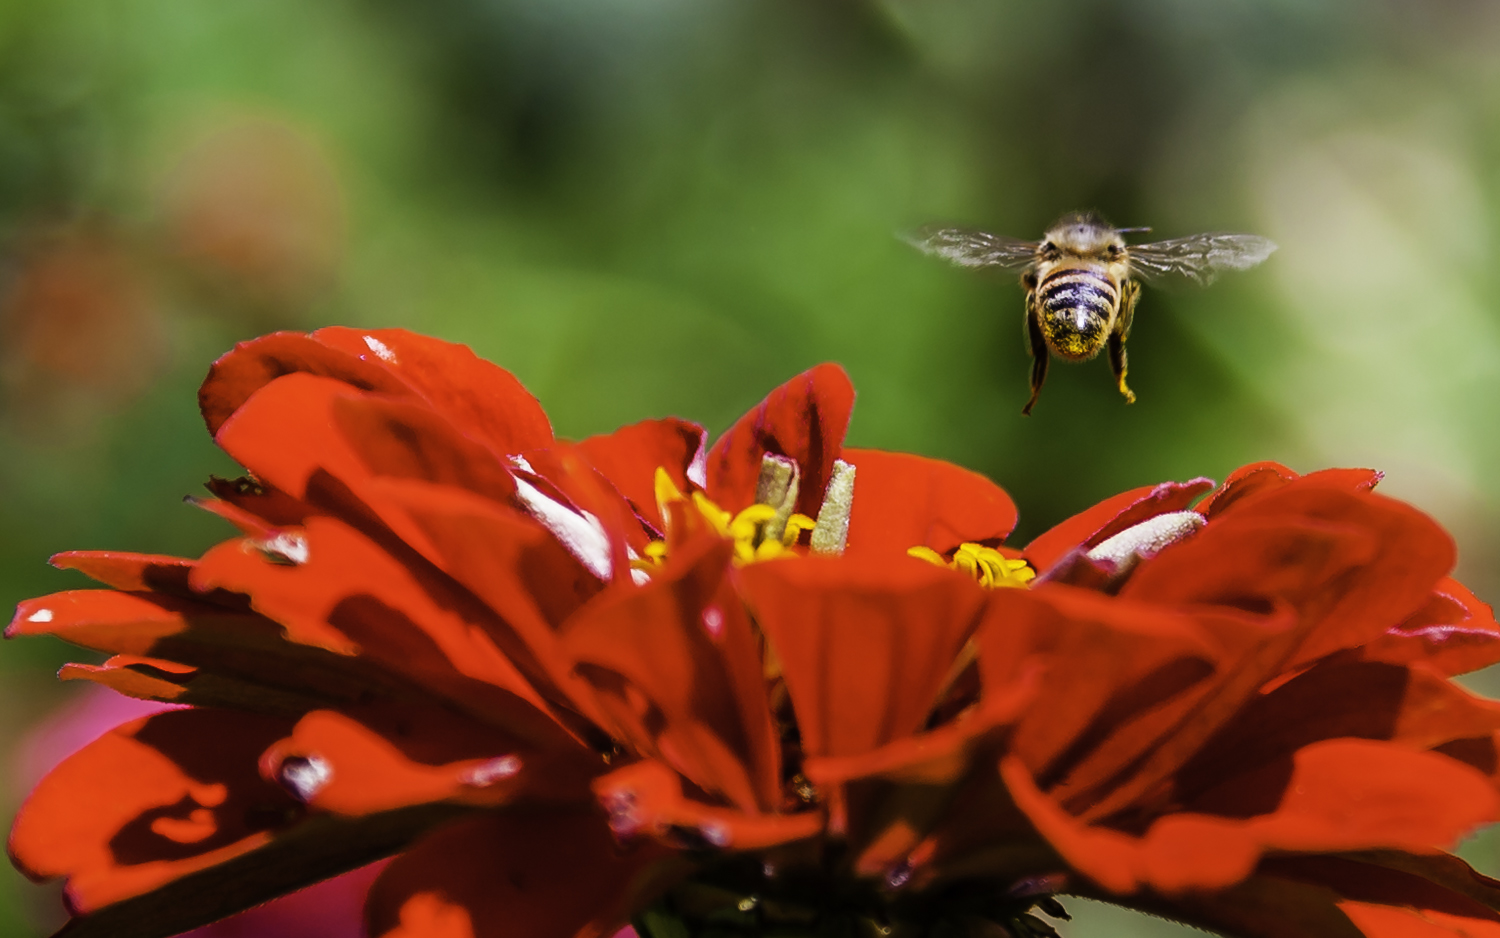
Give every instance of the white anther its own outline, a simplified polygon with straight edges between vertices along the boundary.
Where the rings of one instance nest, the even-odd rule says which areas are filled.
[[[396,363],[396,355],[390,348],[378,339],[370,335],[364,335],[363,340],[369,349],[378,357],[387,362]]]
[[[279,781],[300,801],[308,803],[332,781],[333,773],[331,765],[320,757],[310,755],[289,757],[283,761],[277,772]]]
[[[483,788],[512,777],[519,773],[522,767],[521,757],[511,754],[491,759],[461,773],[459,781],[469,786]]]
[[[264,538],[253,542],[255,547],[264,553],[272,562],[299,565],[307,563],[309,558],[309,550],[306,538],[302,533],[282,531],[269,538]]]
[[[1152,557],[1166,547],[1191,535],[1204,526],[1207,522],[1199,512],[1185,510],[1160,514],[1137,524],[1107,539],[1086,553],[1086,557],[1091,561],[1113,563],[1116,575],[1125,573],[1141,559]]]
[[[53,611],[46,608],[42,608],[36,610],[27,617],[25,621],[37,623],[47,623],[53,621]]]
[[[848,529],[854,491],[856,467],[840,459],[834,462],[829,482],[810,539],[810,548],[813,553],[828,555],[841,555],[847,543]]]
[[[763,455],[757,486],[756,503],[774,508],[777,514],[765,525],[764,539],[770,541],[780,541],[785,531],[787,523],[795,509],[800,489],[800,469],[793,459],[768,453]]]

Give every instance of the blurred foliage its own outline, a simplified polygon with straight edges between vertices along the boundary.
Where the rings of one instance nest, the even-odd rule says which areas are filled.
[[[0,598],[7,602],[79,582],[42,565],[48,553],[78,546],[196,554],[226,531],[179,500],[211,473],[233,471],[201,431],[193,391],[210,361],[235,342],[270,330],[337,323],[407,327],[463,342],[515,372],[542,398],[561,434],[578,437],[653,415],[682,414],[719,430],[777,382],[823,359],[843,362],[861,391],[850,440],[947,458],[986,472],[1014,493],[1023,515],[1018,541],[1127,486],[1227,472],[1248,461],[1379,466],[1387,491],[1435,513],[1461,543],[1461,575],[1485,598],[1500,598],[1500,308],[1495,264],[1500,191],[1500,7],[1482,0],[1224,0],[1070,0],[1049,4],[968,0],[351,0],[196,3],[183,0],[9,0],[0,6],[0,530]],[[1062,211],[1087,207],[1168,237],[1221,228],[1267,234],[1283,246],[1265,267],[1201,290],[1147,288],[1130,345],[1137,406],[1122,406],[1103,362],[1053,369],[1035,416],[1022,420],[1027,368],[1020,291],[1012,281],[945,267],[905,247],[893,233],[939,219],[1031,238]],[[65,651],[37,640],[4,649],[9,738],[59,696],[45,676]],[[0,894],[0,933],[34,934],[31,893],[11,875]],[[1069,935],[1166,934],[1090,906]],[[1481,843],[1472,853],[1494,869],[1500,855]]]

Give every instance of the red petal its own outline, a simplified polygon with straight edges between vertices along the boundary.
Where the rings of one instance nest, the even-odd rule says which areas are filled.
[[[316,758],[331,769],[328,781],[304,799],[309,806],[347,816],[367,815],[428,802],[445,800],[493,807],[524,799],[554,802],[591,802],[588,781],[599,763],[597,757],[580,749],[542,750],[448,710],[404,703],[396,707],[358,708],[357,716],[320,709],[302,716],[290,736],[267,748],[260,761],[263,776],[274,780],[288,758]]]
[[[1372,641],[1419,610],[1454,562],[1453,541],[1434,521],[1410,506],[1371,494],[1348,494],[1309,476],[1264,495],[1208,525],[1196,535],[1142,564],[1119,595],[1167,603],[1212,603],[1264,610],[1283,602],[1298,610],[1303,643],[1291,665]]]
[[[285,375],[301,373],[328,377],[355,389],[420,399],[431,409],[500,456],[546,445],[552,441],[551,427],[538,403],[509,373],[476,357],[468,348],[397,330],[364,331],[335,327],[311,334],[279,333],[241,344],[215,363],[200,392],[200,405],[211,434],[217,435],[221,426],[259,389]]]
[[[1350,494],[1318,481],[1302,479],[1246,503],[1240,509],[1212,521],[1202,532],[1142,563],[1119,597],[1174,604],[1214,604],[1263,612],[1268,627],[1258,639],[1252,628],[1232,648],[1233,664],[1226,663],[1223,680],[1111,793],[1097,797],[1084,813],[1091,818],[1108,817],[1160,783],[1198,749],[1267,682],[1331,652],[1366,643],[1419,607],[1453,559],[1452,541],[1431,520],[1407,506],[1371,494]]]
[[[661,533],[666,529],[656,500],[654,482],[656,468],[663,468],[680,491],[686,492],[694,485],[701,487],[704,481],[706,432],[696,424],[675,418],[648,420],[616,430],[612,433],[588,438],[577,444],[584,457],[608,479],[630,502],[636,513]]]
[[[912,546],[925,546],[943,554],[965,542],[999,543],[1012,531],[1017,518],[1015,505],[1004,491],[984,476],[945,462],[906,454],[849,448],[842,457],[856,466],[856,492],[850,522],[848,551],[902,553]]]
[[[621,855],[602,817],[595,812],[558,810],[485,815],[461,821],[435,833],[395,860],[371,888],[365,914],[373,938],[452,938],[514,935],[529,938],[607,938],[673,879],[653,874],[666,852],[648,843]]]
[[[1286,467],[1274,462],[1258,462],[1237,469],[1216,492],[1209,496],[1198,508],[1206,517],[1213,518],[1220,516],[1233,505],[1248,503],[1252,497],[1278,490],[1286,484],[1299,479],[1308,479],[1312,485],[1322,485],[1349,492],[1369,491],[1381,480],[1382,474],[1373,470],[1357,469],[1327,469],[1302,477]]]
[[[870,752],[848,757],[812,757],[803,762],[803,775],[824,793],[824,801],[847,806],[846,842],[855,858],[853,867],[857,875],[876,876],[912,861],[913,854],[953,804],[954,787],[982,762],[993,765],[993,753],[1001,746],[1005,731],[1035,700],[1041,685],[1041,668],[1032,668],[1013,684],[987,696],[961,719],[917,735],[900,738]],[[976,818],[964,811],[963,825],[971,828]]]
[[[164,640],[196,631],[198,640],[206,643],[260,645],[272,643],[280,629],[260,616],[162,594],[117,592],[108,590],[76,590],[26,600],[19,604],[14,618],[6,630],[6,636],[51,635],[84,647],[117,653],[144,655],[159,653]]]
[[[865,752],[918,730],[927,717],[960,649],[971,635],[986,594],[967,577],[910,557],[854,558],[806,558],[755,563],[739,570],[742,590],[781,665],[802,734],[802,749],[810,756],[847,756]]]
[[[211,435],[217,436],[222,425],[258,390],[282,376],[297,373],[326,376],[353,388],[399,394],[405,391],[402,382],[376,362],[342,352],[301,333],[279,332],[242,343],[215,362],[199,392],[200,408]]]
[[[1158,726],[1152,716],[1189,703],[1203,682],[1213,674],[1217,650],[1192,616],[1150,605],[1133,603],[1074,588],[1052,585],[1038,590],[996,590],[980,630],[982,682],[987,692],[1012,685],[1040,660],[1050,668],[1042,690],[1015,727],[1009,749],[1051,786],[1071,780],[1074,785],[1114,774],[1172,725]],[[1089,765],[1086,758],[1100,749],[1104,765]]]
[[[568,537],[553,528],[539,508],[551,510],[552,506],[535,502],[538,497],[558,503],[582,518],[602,542],[593,551],[603,550],[608,556],[587,562],[591,569],[604,568],[600,578],[630,580],[628,547],[641,551],[650,539],[631,505],[617,489],[588,462],[587,458],[577,447],[560,442],[547,449],[523,454],[531,471],[517,470],[517,480],[532,485],[536,492],[520,492],[523,506],[567,543]],[[585,552],[570,546],[583,560]]]
[[[1110,498],[1066,520],[1034,539],[1024,550],[1024,556],[1037,570],[1045,572],[1074,549],[1087,549],[1132,526],[1159,514],[1186,509],[1199,495],[1213,487],[1212,480],[1201,478],[1182,483],[1167,483],[1135,489]]]
[[[587,606],[564,627],[570,654],[615,717],[619,736],[633,743],[638,750],[661,758],[707,791],[718,793],[746,811],[768,810],[780,801],[778,751],[770,716],[758,645],[742,605],[726,578],[732,544],[707,534],[674,550],[670,563],[642,587],[618,589]]]
[[[201,559],[193,577],[195,586],[220,586],[249,595],[256,610],[283,625],[292,640],[360,658],[409,679],[437,695],[464,702],[471,712],[491,715],[499,724],[533,739],[557,739],[555,724],[540,715],[549,706],[490,636],[506,631],[492,611],[422,563],[403,563],[353,528],[333,518],[313,517],[303,532],[307,560],[295,564],[273,563],[244,542],[230,541],[213,549]]]
[[[587,716],[594,717],[590,694],[572,673],[573,662],[564,653],[555,629],[603,587],[550,533],[520,514],[463,491],[408,482],[381,482],[371,486],[388,512],[399,510],[421,536],[414,544],[429,561],[471,591],[499,616],[488,631],[503,653],[537,684],[550,688]]]
[[[155,699],[236,707],[275,714],[296,714],[316,707],[342,704],[370,697],[412,697],[411,691],[364,661],[284,640],[281,626],[261,616],[159,594],[87,590],[55,594],[22,602],[7,635],[50,634],[85,647],[126,656],[100,672],[81,665],[69,666],[68,675],[82,677]],[[153,668],[142,671],[125,663],[140,655],[199,670],[191,675]],[[153,678],[151,693],[142,679]],[[124,672],[134,670],[139,679]]]
[[[195,562],[189,559],[168,556],[108,551],[70,551],[57,554],[50,558],[50,563],[59,569],[75,569],[97,581],[119,590],[134,591],[161,591],[183,596],[192,595],[186,582]]]
[[[268,843],[274,828],[300,816],[297,806],[283,791],[262,781],[254,769],[259,752],[290,729],[288,720],[224,711],[177,710],[134,721],[112,731],[63,762],[37,786],[20,811],[11,834],[10,851],[16,863],[34,880],[67,876],[69,905],[80,914],[152,890],[177,878],[244,854]]]
[[[1202,793],[1237,776],[1248,775],[1289,756],[1298,749],[1324,739],[1349,738],[1396,741],[1414,749],[1432,749],[1455,740],[1489,735],[1500,728],[1500,704],[1472,695],[1436,674],[1382,663],[1332,660],[1313,668],[1269,692],[1251,699],[1236,717],[1175,775],[1175,800],[1199,808],[1206,807],[1197,800]],[[1263,785],[1255,797],[1275,795]]]
[[[466,439],[434,413],[418,405],[356,393],[332,379],[294,373],[271,383],[252,396],[221,428],[215,439],[229,454],[275,488],[305,499],[309,480],[323,472],[357,492],[375,476],[418,479],[465,488],[499,501],[508,501],[514,490],[513,479],[493,454]]]
[[[1360,654],[1367,659],[1403,663],[1420,661],[1449,675],[1464,674],[1500,662],[1500,625],[1496,622],[1492,609],[1454,579],[1444,577],[1423,607],[1403,622],[1388,629],[1385,634],[1364,646]]]
[[[845,371],[836,364],[822,364],[794,378],[768,395],[764,401],[734,424],[712,447],[707,458],[707,488],[709,497],[725,509],[735,513],[754,503],[763,454],[769,453],[795,459],[801,470],[800,492],[796,510],[813,518],[818,514],[834,461],[838,457],[854,402],[854,390]]]
[[[1282,801],[1269,813],[1245,819],[1179,812],[1159,818],[1141,838],[1078,822],[1037,789],[1021,763],[1011,755],[1002,762],[1001,772],[1019,806],[1072,866],[1113,892],[1128,893],[1145,884],[1168,894],[1230,886],[1247,878],[1262,855],[1269,851],[1318,852],[1388,848],[1415,852],[1443,848],[1495,816],[1500,798],[1480,773],[1444,757],[1364,740],[1329,740],[1306,746],[1295,754],[1290,773],[1281,775]],[[1244,785],[1264,784],[1267,779],[1244,779]]]
[[[196,676],[197,668],[164,659],[127,655],[115,655],[100,665],[69,663],[62,666],[57,677],[63,681],[85,679],[109,687],[120,693],[140,699],[188,703],[183,697],[187,689],[187,684]]]
[[[449,423],[488,446],[497,455],[509,455],[549,445],[553,438],[551,426],[539,403],[511,373],[475,355],[467,346],[438,340],[400,329],[360,330],[332,326],[312,333],[316,341],[374,361],[397,377]],[[389,358],[370,344],[372,338],[391,354]]]

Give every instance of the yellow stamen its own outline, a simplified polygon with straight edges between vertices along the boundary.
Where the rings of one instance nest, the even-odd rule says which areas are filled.
[[[734,519],[730,513],[717,505],[700,492],[693,492],[692,500],[702,516],[714,529],[718,534],[724,537],[731,537],[731,525]]]
[[[814,519],[802,513],[793,513],[788,517],[781,541],[783,545],[789,547],[797,543],[802,532],[812,530],[816,524]]]
[[[776,527],[781,511],[776,507],[760,503],[754,504],[734,515],[718,506],[700,491],[684,496],[663,468],[658,468],[654,479],[655,495],[664,518],[670,522],[672,514],[668,507],[689,500],[699,514],[716,533],[734,542],[734,563],[743,564],[788,555],[803,531],[811,530],[815,524],[812,518],[791,512],[780,535],[773,537],[770,532]],[[667,541],[651,541],[644,549],[645,556],[632,561],[632,568],[648,571],[663,564],[668,554]]]
[[[684,499],[683,495],[664,468],[659,466],[654,473],[654,492],[659,510],[663,518],[669,517],[667,505]]]
[[[956,549],[951,560],[946,560],[934,550],[924,546],[908,548],[908,555],[942,566],[967,573],[986,589],[1024,587],[1036,577],[1036,572],[1023,560],[1008,558],[995,549],[974,542],[965,542]]]

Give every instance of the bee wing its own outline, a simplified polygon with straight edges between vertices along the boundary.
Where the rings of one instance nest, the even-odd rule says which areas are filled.
[[[1144,276],[1165,275],[1182,275],[1202,284],[1210,283],[1220,270],[1244,270],[1263,262],[1278,246],[1267,238],[1247,234],[1209,233],[1182,238],[1129,246],[1128,253],[1133,271]]]
[[[944,258],[957,265],[967,267],[999,267],[1018,270],[1030,265],[1035,259],[1038,243],[1003,237],[976,230],[926,227],[902,236],[903,240],[927,254]]]

